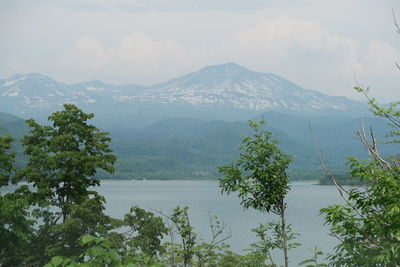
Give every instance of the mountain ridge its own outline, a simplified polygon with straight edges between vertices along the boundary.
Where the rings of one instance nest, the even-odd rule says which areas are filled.
[[[111,84],[98,80],[69,84],[59,82],[45,75],[33,73],[14,75],[8,79],[0,79],[0,110],[15,114],[24,117],[29,114],[43,113],[47,114],[61,108],[63,103],[71,103],[91,112],[104,113],[104,107],[111,107],[112,112],[123,114],[132,114],[141,110],[146,110],[150,113],[166,113],[159,108],[177,110],[171,116],[187,113],[188,108],[193,114],[199,111],[221,113],[221,119],[230,112],[256,114],[260,112],[273,110],[291,112],[360,112],[365,109],[363,103],[338,96],[329,96],[316,91],[306,89],[278,75],[271,73],[256,72],[234,63],[227,63],[219,65],[207,66],[197,71],[151,86],[143,86],[135,84],[119,85]]]

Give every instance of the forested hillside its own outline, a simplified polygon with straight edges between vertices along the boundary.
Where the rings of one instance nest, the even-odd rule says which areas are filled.
[[[16,151],[16,160],[15,164],[16,168],[21,168],[24,164],[27,158],[23,154],[23,150],[20,143],[20,139],[28,132],[28,127],[25,121],[18,117],[4,112],[0,112],[0,137],[9,136],[13,137],[14,141],[12,146],[12,150]]]
[[[161,120],[146,127],[136,128],[125,125],[104,130],[108,131],[113,139],[111,146],[118,158],[116,165],[116,172],[112,174],[99,173],[99,178],[128,179],[213,179],[218,176],[217,167],[238,157],[238,148],[243,137],[250,135],[250,129],[246,121],[229,122],[225,121],[211,121],[183,118]],[[362,120],[336,116],[299,116],[273,112],[263,114],[267,129],[271,131],[280,142],[284,152],[294,156],[289,169],[290,178],[295,180],[312,179],[320,179],[323,174],[319,165],[319,157],[315,150],[315,144],[310,131],[310,124],[322,151],[327,165],[338,174],[345,174],[346,170],[345,164],[346,156],[367,157],[366,153],[361,149],[354,135],[354,131]],[[17,152],[17,167],[22,166],[24,161],[21,148],[18,141],[28,130],[25,121],[15,116],[5,113],[0,113],[0,136],[11,135],[16,139],[14,148]],[[369,117],[363,119],[365,125],[373,125],[378,137],[383,139],[387,126],[382,119]],[[394,153],[397,151],[386,151],[383,145],[383,151],[387,153]]]

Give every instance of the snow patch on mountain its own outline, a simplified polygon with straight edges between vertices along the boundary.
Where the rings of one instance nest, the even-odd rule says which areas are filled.
[[[18,78],[18,79],[8,80],[1,86],[7,87],[15,84],[27,78],[28,76],[26,75],[24,76]]]
[[[106,89],[104,88],[100,88],[88,86],[89,87],[85,87],[88,91],[101,92],[102,92]]]
[[[136,85],[125,85],[121,86],[104,83],[98,80],[69,85],[58,82],[46,76],[35,73],[23,75],[17,75],[5,80],[0,80],[0,102],[3,109],[8,108],[23,111],[25,107],[36,108],[57,108],[64,103],[74,103],[79,105],[96,107],[100,110],[108,106],[127,104],[133,107],[136,103],[147,104],[161,104],[165,105],[184,104],[195,106],[199,108],[225,105],[236,109],[260,111],[270,110],[307,111],[321,111],[325,110],[350,111],[359,107],[359,102],[342,97],[336,97],[328,96],[318,92],[304,89],[298,85],[275,74],[255,72],[233,63],[209,66],[175,79],[157,85],[145,87]]]

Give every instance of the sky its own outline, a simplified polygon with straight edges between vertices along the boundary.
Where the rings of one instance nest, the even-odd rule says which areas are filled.
[[[15,74],[38,72],[65,83],[72,83],[98,79],[108,83],[152,85],[195,71],[205,66],[233,62],[258,72],[274,73],[292,81],[307,89],[315,90],[330,95],[339,95],[357,99],[363,98],[352,89],[356,84],[371,88],[371,95],[383,102],[400,100],[400,71],[394,63],[400,62],[400,34],[396,32],[392,10],[400,23],[400,0],[150,0],[0,0],[0,78],[7,78]]]

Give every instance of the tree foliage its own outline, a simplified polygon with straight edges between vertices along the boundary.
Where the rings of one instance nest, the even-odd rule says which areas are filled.
[[[338,238],[339,242],[335,250],[335,254],[330,255],[331,264],[337,266],[400,266],[400,172],[399,155],[393,155],[385,157],[380,154],[376,138],[371,130],[369,139],[365,130],[362,126],[356,133],[358,137],[371,157],[367,160],[361,161],[354,158],[349,158],[348,163],[350,167],[352,178],[362,182],[365,186],[346,189],[339,185],[338,188],[345,201],[345,205],[333,205],[321,210],[326,222],[330,227],[332,235]],[[370,109],[377,115],[386,118],[394,129],[389,135],[394,138],[390,143],[398,143],[397,139],[400,134],[400,112],[396,109],[398,102],[387,108],[381,108],[374,99],[369,99]],[[356,90],[367,94],[367,90],[357,87]]]
[[[0,235],[1,239],[0,246],[0,266],[16,266],[26,259],[27,252],[29,249],[29,240],[32,238],[33,228],[32,229],[33,221],[29,219],[29,203],[26,196],[27,188],[26,186],[15,192],[6,193],[5,195],[0,194]],[[0,137],[0,187],[9,185],[10,179],[12,176],[15,153],[7,152],[11,147],[13,139],[7,136],[5,137]]]
[[[15,157],[15,153],[7,153],[7,152],[11,147],[11,143],[13,142],[13,138],[9,137],[10,136],[5,136],[4,138],[0,137],[0,187],[3,186],[8,185],[11,172],[13,171],[13,165]]]
[[[41,126],[32,119],[26,121],[31,128],[30,134],[23,138],[22,143],[25,148],[25,154],[30,156],[26,167],[18,175],[20,179],[25,179],[35,187],[36,191],[32,193],[32,201],[39,206],[54,206],[60,208],[63,221],[67,219],[71,212],[70,204],[79,204],[86,200],[91,193],[88,187],[99,185],[99,180],[93,177],[99,168],[109,172],[113,172],[113,165],[116,159],[109,148],[110,139],[106,132],[101,132],[94,126],[87,123],[94,115],[85,113],[74,105],[64,105],[64,110],[53,113],[48,119],[53,125]]]
[[[116,159],[109,147],[111,139],[105,132],[101,132],[87,121],[93,118],[93,114],[87,114],[73,105],[64,105],[64,110],[55,112],[49,117],[50,125],[43,126],[31,119],[27,121],[31,131],[22,140],[22,144],[25,148],[24,152],[29,158],[25,168],[16,173],[15,181],[26,180],[33,190],[25,186],[24,195],[29,204],[33,216],[37,221],[34,233],[30,241],[30,254],[29,262],[33,265],[42,265],[55,255],[71,256],[81,254],[81,249],[76,246],[76,240],[81,236],[86,234],[97,235],[105,235],[113,228],[114,220],[103,213],[105,200],[89,187],[99,185],[99,180],[93,177],[99,169],[112,172],[114,163]],[[19,188],[16,192],[22,191]]]
[[[25,194],[21,190],[18,192],[5,194],[4,196],[0,195],[0,235],[1,239],[0,246],[0,266],[18,266],[27,261],[31,251],[30,243],[34,236],[33,235],[34,230],[33,227],[34,221],[30,219],[29,204]]]
[[[289,156],[282,152],[278,145],[278,140],[272,138],[272,133],[262,129],[264,121],[257,122],[250,121],[250,125],[254,130],[253,136],[245,137],[242,141],[240,157],[237,161],[226,166],[219,167],[219,171],[226,176],[220,179],[220,186],[223,192],[229,194],[233,192],[238,192],[241,203],[245,208],[252,208],[264,212],[272,212],[280,217],[280,223],[279,234],[282,244],[285,266],[288,267],[288,227],[285,216],[286,206],[285,197],[290,189],[290,185],[286,171],[291,160]]]
[[[278,140],[272,140],[272,135],[269,131],[262,130],[263,121],[259,122],[250,121],[250,125],[254,130],[254,135],[250,137],[245,137],[242,141],[240,159],[229,165],[219,167],[219,171],[226,176],[220,179],[220,186],[223,192],[229,194],[233,192],[238,192],[242,205],[246,208],[253,208],[265,212],[273,212],[278,214],[282,212],[282,201],[290,188],[286,170],[290,162],[290,157],[283,153],[278,146]]]
[[[126,244],[132,252],[138,251],[145,254],[154,256],[159,253],[161,254],[165,251],[161,244],[161,240],[168,230],[165,225],[161,217],[155,216],[154,213],[145,210],[137,206],[135,206],[130,209],[130,213],[125,214],[123,222],[123,226],[127,226],[131,229],[126,233],[132,238],[128,238]]]
[[[0,266],[118,266],[122,267],[149,266],[276,266],[270,251],[276,249],[283,250],[285,266],[288,266],[288,250],[300,244],[291,242],[297,235],[286,222],[286,195],[291,188],[286,172],[291,158],[282,152],[270,132],[263,130],[263,122],[249,122],[255,133],[243,139],[239,159],[229,165],[220,167],[219,171],[226,176],[220,179],[221,190],[227,194],[238,192],[243,207],[276,214],[281,220],[277,223],[262,224],[253,230],[258,238],[242,256],[232,252],[224,242],[229,236],[224,236],[225,226],[215,217],[210,217],[211,239],[208,243],[199,237],[189,219],[188,207],[177,207],[168,215],[157,216],[153,213],[135,206],[121,219],[111,218],[104,213],[106,200],[90,187],[99,185],[99,180],[92,178],[98,170],[112,172],[115,157],[109,148],[110,138],[88,122],[94,115],[85,113],[73,105],[65,105],[64,110],[53,113],[49,118],[51,125],[43,126],[32,120],[27,121],[32,130],[22,141],[29,159],[26,167],[15,175],[13,164],[15,154],[8,152],[12,142],[10,137],[0,138],[0,186],[8,185],[10,181],[26,180],[29,186],[23,185],[12,192],[0,196]],[[331,234],[340,240],[335,252],[329,259],[332,266],[400,266],[400,173],[399,154],[385,157],[380,154],[377,141],[372,131],[369,139],[363,127],[356,132],[358,137],[371,156],[369,160],[361,161],[354,158],[349,158],[350,175],[364,186],[348,189],[337,185],[346,204],[330,206],[322,210],[327,224],[331,226]],[[395,104],[383,109],[371,98],[370,106],[376,115],[387,118],[392,128],[390,144],[397,143],[400,135],[400,112]],[[312,258],[299,263],[308,266],[327,266],[317,260],[323,254],[316,249]],[[162,242],[167,235],[171,238],[171,242]],[[180,237],[176,243],[174,236]]]

